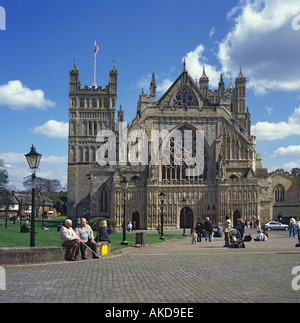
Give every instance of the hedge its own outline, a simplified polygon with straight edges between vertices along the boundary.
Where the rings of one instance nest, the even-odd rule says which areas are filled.
[[[102,220],[106,220],[107,222],[107,226],[109,227],[111,225],[115,231],[117,221],[116,219],[112,219],[103,217],[96,217],[94,218],[93,218],[88,222],[91,227],[94,231],[98,231],[98,229]]]

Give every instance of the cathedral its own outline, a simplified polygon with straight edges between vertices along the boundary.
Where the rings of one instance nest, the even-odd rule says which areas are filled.
[[[69,73],[70,79],[69,101],[68,174],[68,217],[73,218],[101,216],[116,219],[118,228],[122,225],[124,210],[124,202],[121,181],[124,177],[128,180],[128,188],[126,194],[126,223],[135,221],[138,229],[155,229],[161,220],[161,208],[159,195],[162,191],[165,195],[163,213],[164,228],[170,229],[189,228],[194,227],[198,218],[210,217],[215,226],[224,221],[225,216],[229,216],[234,224],[241,218],[249,223],[259,219],[261,223],[271,220],[273,216],[273,203],[272,180],[269,176],[267,169],[263,168],[261,155],[256,152],[256,138],[251,135],[251,115],[246,103],[246,79],[241,70],[235,80],[226,87],[221,74],[217,90],[209,88],[209,78],[204,69],[199,81],[195,81],[189,73],[184,62],[182,72],[171,86],[161,97],[157,97],[155,74],[153,73],[148,95],[142,90],[137,103],[136,116],[129,125],[124,124],[124,111],[121,105],[117,110],[117,84],[118,72],[114,62],[109,74],[108,86],[81,86],[79,72],[75,62]],[[191,157],[195,156],[197,133],[203,133],[202,168],[201,173],[193,173],[195,166],[187,160],[185,154],[185,141],[170,138],[167,145],[162,145],[163,138],[156,138],[156,144],[160,149],[158,162],[153,163],[151,158],[153,141],[151,134],[155,130],[162,134],[166,129],[169,133],[184,134],[188,131],[191,135]],[[120,138],[124,129],[128,139],[128,146],[124,148],[129,150],[139,145],[140,140],[147,141],[147,161],[143,160],[136,154],[136,163],[120,160],[118,152],[122,150]],[[100,142],[97,138],[98,133],[104,130],[111,133],[116,145],[115,163],[99,163],[99,154],[104,151],[106,141]],[[177,163],[178,151],[182,153],[182,163]],[[137,133],[146,134],[145,138],[137,138]],[[169,162],[165,163],[163,158],[169,154]]]

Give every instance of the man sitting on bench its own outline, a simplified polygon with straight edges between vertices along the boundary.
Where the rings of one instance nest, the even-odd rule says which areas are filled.
[[[79,260],[78,256],[79,252],[80,244],[81,241],[79,237],[74,231],[72,228],[72,221],[68,218],[65,222],[65,227],[60,228],[59,237],[60,241],[62,245],[62,246],[66,248],[66,251],[65,260],[71,261],[75,261]]]
[[[92,250],[93,254],[93,259],[97,259],[100,257],[96,255],[97,249],[96,243],[94,239],[94,234],[92,228],[85,222],[87,222],[85,218],[81,218],[79,227],[78,225],[75,231],[76,233],[80,238],[81,240],[80,246],[81,254],[83,260],[86,260],[85,252],[87,246],[88,247]]]

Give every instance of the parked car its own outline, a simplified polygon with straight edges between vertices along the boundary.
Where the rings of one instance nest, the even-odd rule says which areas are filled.
[[[262,228],[266,228],[268,230],[266,231],[275,230],[286,230],[286,232],[289,228],[289,226],[285,224],[283,224],[277,221],[270,221],[268,222],[264,224],[263,224]]]

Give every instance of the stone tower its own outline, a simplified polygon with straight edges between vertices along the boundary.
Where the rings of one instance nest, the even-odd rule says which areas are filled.
[[[113,66],[109,73],[109,83],[105,88],[102,86],[85,86],[82,88],[79,79],[79,71],[74,61],[73,66],[69,73],[70,80],[69,99],[69,144],[68,149],[69,153],[68,160],[68,217],[75,217],[90,213],[90,192],[91,188],[90,177],[90,169],[94,167],[96,163],[97,144],[96,139],[97,133],[101,130],[115,130],[116,122],[117,80],[118,72],[115,66],[115,62],[113,62]]]

